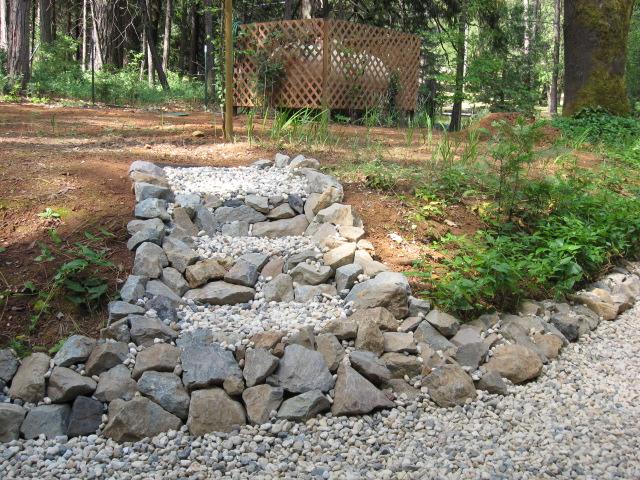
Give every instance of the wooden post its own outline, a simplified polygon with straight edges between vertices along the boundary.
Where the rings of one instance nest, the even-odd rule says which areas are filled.
[[[233,50],[232,27],[232,13],[233,11],[232,0],[225,0],[225,16],[224,20],[225,32],[225,107],[224,130],[225,138],[228,142],[233,136],[233,96],[234,91],[233,78]]]
[[[328,107],[329,71],[329,62],[331,53],[330,49],[329,28],[329,23],[331,20],[324,19],[322,25],[322,81],[321,106],[324,114],[328,114],[329,106]]]

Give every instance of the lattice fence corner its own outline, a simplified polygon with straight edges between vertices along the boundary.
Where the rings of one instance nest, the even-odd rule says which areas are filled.
[[[394,96],[397,108],[408,111],[416,110],[420,64],[420,38],[410,34],[338,20],[310,19],[241,25],[235,46],[234,91],[236,106],[258,106],[269,105],[295,108],[352,109],[376,108],[387,104],[390,96]]]

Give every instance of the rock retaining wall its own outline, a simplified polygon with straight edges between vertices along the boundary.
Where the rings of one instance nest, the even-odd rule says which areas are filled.
[[[98,433],[121,442],[134,441],[186,426],[192,435],[231,431],[240,424],[264,424],[275,418],[303,422],[326,411],[335,416],[363,414],[423,396],[446,408],[475,400],[477,389],[507,396],[510,385],[535,379],[560,349],[631,306],[640,294],[639,267],[626,262],[587,290],[568,296],[566,301],[522,302],[516,315],[486,315],[463,325],[454,317],[413,296],[406,278],[373,259],[373,249],[354,210],[343,201],[343,189],[336,179],[319,171],[317,160],[277,155],[274,162],[262,160],[242,169],[163,169],[147,162],[133,162],[130,172],[138,205],[128,228],[131,235],[127,246],[136,253],[133,271],[121,290],[121,299],[109,305],[109,322],[98,341],[79,335],[72,335],[53,358],[38,352],[20,361],[10,349],[0,351],[0,442],[21,438],[76,436]]]

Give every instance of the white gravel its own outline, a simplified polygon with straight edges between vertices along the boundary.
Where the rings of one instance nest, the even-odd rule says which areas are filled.
[[[262,169],[250,167],[198,167],[178,168],[168,167],[164,168],[169,183],[176,194],[215,194],[226,200],[242,197],[246,195],[257,194],[267,197],[271,196],[297,194],[306,199],[307,193],[307,183],[305,178],[294,174],[289,170],[273,167]]]
[[[218,258],[231,257],[236,258],[247,253],[263,253],[271,256],[282,256],[287,257],[300,252],[311,249],[316,249],[319,255],[322,254],[310,237],[296,236],[291,236],[275,238],[261,237],[235,237],[224,235],[219,235],[211,237],[207,235],[194,238],[196,252],[203,258]]]
[[[319,417],[304,425],[280,421],[220,436],[210,435],[197,439],[190,438],[186,432],[168,432],[145,442],[121,445],[95,435],[73,439],[17,441],[0,445],[0,479],[107,479],[186,478],[273,479],[277,478],[332,479],[533,479],[558,478],[595,479],[640,479],[640,350],[640,304],[614,322],[604,322],[593,332],[563,350],[558,360],[547,366],[539,379],[527,385],[512,387],[513,395],[504,397],[479,393],[478,399],[471,404],[453,409],[439,409],[427,400],[398,403],[398,409],[360,417]]]

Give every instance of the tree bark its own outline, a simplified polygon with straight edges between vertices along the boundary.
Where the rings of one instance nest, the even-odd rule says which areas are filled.
[[[168,82],[160,60],[158,56],[156,47],[153,38],[150,18],[146,0],[140,0],[139,5],[142,13],[144,26],[148,49],[150,53],[149,64],[149,69],[151,72],[152,64],[158,74],[158,78],[163,89],[166,91],[170,90]]]
[[[94,27],[95,39],[97,46],[97,63],[101,69],[103,65],[111,65],[117,68],[122,68],[124,65],[124,34],[122,9],[121,0],[91,0],[92,19]]]
[[[564,38],[565,46],[565,96],[563,110],[563,116],[570,116],[582,109],[600,106],[615,115],[628,116],[631,112],[627,94],[625,70],[630,22],[635,0],[611,0],[604,2],[600,0],[565,0]]]
[[[87,65],[87,55],[88,49],[87,40],[87,0],[83,0],[82,13],[82,35],[81,58],[81,67],[82,71],[86,71]]]
[[[292,1],[294,0],[285,0],[284,19],[285,20],[291,20],[293,19],[292,12]]]
[[[301,19],[311,19],[312,17],[312,1],[310,0],[301,0]]]
[[[191,15],[191,28],[190,57],[189,72],[192,77],[196,76],[198,72],[198,66],[197,59],[198,61],[199,29],[199,18],[197,8],[193,4]]]
[[[165,72],[169,71],[168,70],[168,65],[170,45],[171,30],[172,4],[172,0],[166,0],[165,17],[164,31],[163,42],[163,52],[162,67]]]
[[[458,26],[458,30],[456,64],[455,87],[451,117],[451,121],[449,127],[449,131],[458,131],[461,129],[462,109],[462,104],[464,96],[464,78],[466,50],[466,20],[466,7],[469,0],[463,0],[461,13]]]
[[[0,0],[0,49],[7,50],[8,46],[8,17],[7,0]]]
[[[38,4],[39,6],[40,35],[40,39],[43,44],[50,43],[54,40],[52,30],[52,24],[53,18],[52,14],[53,10],[53,0],[39,0]]]
[[[549,112],[553,114],[557,114],[558,108],[558,86],[560,51],[560,33],[561,27],[560,27],[562,4],[562,0],[555,0],[554,11],[554,39],[552,65],[552,75],[549,96]]]
[[[205,45],[207,49],[206,59],[207,69],[204,73],[205,84],[209,93],[213,93],[214,89],[213,73],[214,59],[213,32],[213,4],[212,0],[204,0],[204,5],[205,9],[204,13],[205,27]]]
[[[10,0],[9,6],[8,27],[8,64],[9,84],[11,88],[18,87],[21,94],[25,93],[28,84],[30,80],[29,43],[29,26],[30,4],[30,0]]]

